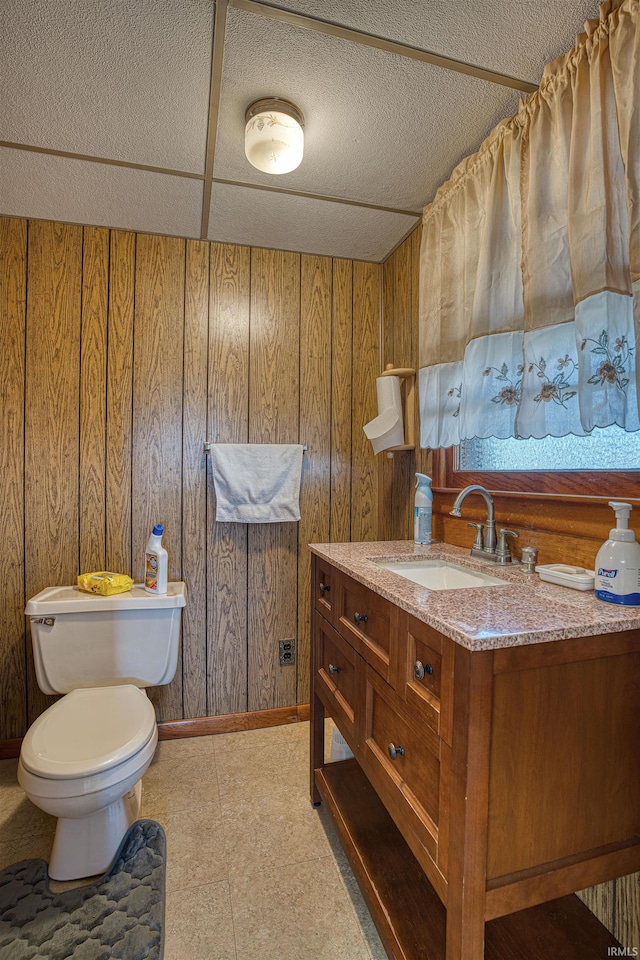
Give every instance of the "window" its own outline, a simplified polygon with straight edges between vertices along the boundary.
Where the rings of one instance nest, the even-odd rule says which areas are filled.
[[[441,486],[458,489],[470,483],[480,483],[494,490],[619,498],[640,496],[640,433],[627,433],[616,426],[595,430],[587,437],[568,436],[561,438],[548,437],[541,440],[512,438],[501,440],[494,438],[463,441],[458,448],[436,452],[434,471]]]
[[[547,437],[539,440],[534,438],[523,440],[512,438],[501,440],[493,438],[462,441],[460,445],[459,470],[525,471],[542,470],[610,470],[614,465],[631,470],[640,470],[640,434],[627,432],[616,426],[603,429],[596,429],[588,436]]]

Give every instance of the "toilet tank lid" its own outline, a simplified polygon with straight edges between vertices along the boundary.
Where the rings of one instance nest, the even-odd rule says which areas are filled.
[[[104,611],[171,608],[186,606],[186,586],[184,582],[168,582],[167,594],[157,595],[147,593],[142,584],[134,584],[131,590],[121,594],[102,596],[81,591],[75,586],[47,587],[26,603],[25,616],[43,616],[52,614],[75,613],[85,613],[89,610],[96,611]]]

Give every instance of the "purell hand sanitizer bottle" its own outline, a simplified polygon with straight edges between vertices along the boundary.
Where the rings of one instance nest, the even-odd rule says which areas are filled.
[[[636,541],[634,531],[628,528],[629,516],[632,508],[630,504],[612,501],[608,503],[615,512],[617,526],[610,530],[609,537],[597,553],[595,565],[595,581],[594,585],[596,598],[607,602],[630,606],[640,606],[640,546]]]

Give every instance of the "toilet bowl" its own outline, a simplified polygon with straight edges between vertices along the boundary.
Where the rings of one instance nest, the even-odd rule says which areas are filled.
[[[24,738],[18,768],[18,780],[32,802],[58,820],[48,874],[55,880],[68,880],[102,873],[108,869],[127,829],[139,817],[141,797],[141,778],[151,762],[158,739],[155,712],[145,692],[132,684],[75,689],[51,706],[35,721]]]

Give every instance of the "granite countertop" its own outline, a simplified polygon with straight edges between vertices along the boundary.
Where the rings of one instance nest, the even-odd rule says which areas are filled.
[[[580,591],[542,581],[537,574],[527,574],[521,566],[501,567],[492,562],[470,558],[469,550],[440,542],[424,546],[408,541],[384,541],[350,543],[310,544],[311,551],[358,581],[468,649],[481,650],[620,632],[640,628],[640,609],[610,604],[597,600],[592,591]],[[375,560],[410,560],[419,558],[450,560],[462,566],[485,573],[505,581],[503,585],[447,590],[430,590],[376,564]]]

